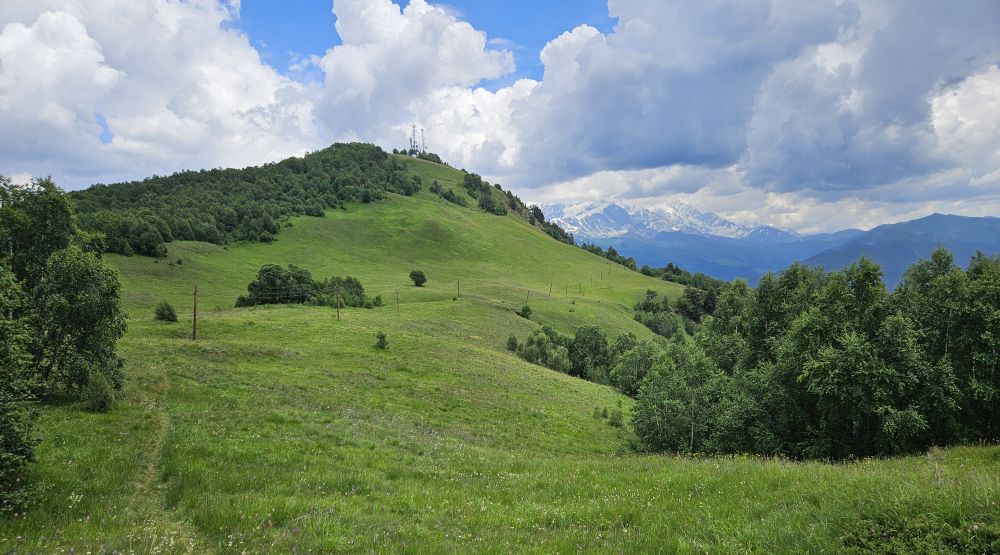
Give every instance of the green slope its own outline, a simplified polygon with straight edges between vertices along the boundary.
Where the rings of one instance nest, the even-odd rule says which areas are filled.
[[[595,409],[630,411],[631,402],[610,389],[524,363],[503,348],[508,335],[526,336],[540,321],[568,333],[581,324],[600,324],[613,336],[627,330],[653,337],[631,319],[631,304],[649,287],[675,298],[679,287],[631,272],[581,250],[555,241],[513,216],[498,217],[458,207],[425,192],[294,221],[271,245],[172,243],[168,259],[107,257],[120,272],[132,321],[121,346],[131,376],[122,400],[107,416],[83,413],[70,400],[43,408],[37,479],[42,503],[23,517],[0,521],[0,547],[27,552],[124,550],[139,552],[542,552],[817,552],[843,549],[851,530],[905,530],[915,515],[929,515],[939,537],[952,527],[977,549],[1000,537],[995,514],[1000,487],[1000,449],[954,449],[911,458],[836,465],[742,458],[692,459],[627,454],[631,433],[594,416]],[[263,263],[298,264],[318,278],[351,274],[389,302],[399,293],[400,306],[343,310],[339,321],[332,309],[300,306],[232,308],[235,299]],[[412,170],[447,185],[458,185],[458,173],[433,163],[412,161]],[[152,307],[164,298],[177,306],[181,323],[152,322]],[[199,288],[199,341],[189,340],[192,285]],[[428,273],[428,287],[413,288],[406,274],[416,267]],[[532,323],[513,314],[527,296],[534,313]],[[372,348],[377,330],[388,334],[388,351]]]
[[[614,335],[623,330],[646,333],[643,327],[632,321],[631,308],[647,288],[675,298],[682,292],[678,285],[647,277],[576,248],[554,241],[516,216],[500,217],[457,206],[426,191],[411,197],[395,195],[380,203],[350,205],[347,211],[329,210],[325,218],[295,217],[272,244],[240,243],[226,247],[194,242],[172,242],[167,259],[111,256],[107,258],[119,269],[126,294],[126,305],[135,317],[144,318],[160,299],[173,302],[180,312],[190,311],[192,286],[199,286],[199,301],[204,313],[230,309],[263,264],[295,264],[310,270],[315,278],[349,275],[360,278],[370,295],[380,294],[387,303],[394,302],[397,290],[401,304],[453,299],[461,286],[463,299],[489,307],[520,309],[526,298],[540,320],[570,333],[576,326],[601,320]],[[413,169],[429,183],[432,178],[459,191],[460,172],[422,160],[410,160]],[[415,267],[424,270],[430,280],[424,288],[414,288],[407,275]]]

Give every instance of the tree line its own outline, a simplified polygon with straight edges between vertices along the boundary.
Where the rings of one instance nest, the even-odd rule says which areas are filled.
[[[717,279],[700,272],[693,273],[678,266],[672,262],[661,268],[653,268],[648,265],[644,265],[639,269],[640,273],[652,277],[656,277],[666,281],[693,287],[707,291],[713,291],[717,292],[729,282],[723,280]]]
[[[106,411],[125,382],[123,362],[116,352],[116,341],[126,333],[126,318],[121,302],[120,285],[115,272],[104,265],[99,256],[106,246],[103,236],[80,231],[68,198],[49,179],[37,180],[25,187],[16,186],[0,175],[0,512],[18,511],[30,503],[32,488],[27,467],[34,459],[34,449],[39,441],[32,430],[38,401],[60,395],[82,400],[91,410]]]
[[[99,184],[85,190],[71,193],[78,215],[78,225],[84,230],[104,233],[107,251],[125,255],[165,256],[167,243],[176,240],[194,240],[217,244],[236,241],[273,242],[287,217],[304,215],[322,217],[326,209],[341,207],[348,201],[374,202],[384,198],[389,191],[410,196],[421,189],[420,179],[407,174],[405,165],[374,145],[353,143],[335,145],[300,158],[294,157],[279,162],[241,169],[219,169],[181,172],[168,176],[156,176],[140,181],[110,185]]]
[[[664,344],[624,335],[611,344],[599,328],[581,327],[571,339],[546,326],[536,330],[522,343],[511,337],[507,346],[528,361],[612,386],[637,399],[632,423],[643,450],[673,452],[748,453],[804,458],[837,459],[912,453],[937,445],[1000,440],[1000,257],[977,254],[963,271],[945,249],[936,249],[929,258],[910,266],[896,290],[888,292],[878,265],[864,258],[842,271],[830,272],[796,263],[779,274],[767,273],[753,289],[740,279],[722,288],[712,313],[703,315],[700,325],[688,329],[675,319],[670,340]],[[639,304],[665,304],[654,294],[648,294]],[[661,309],[646,312],[674,314]]]
[[[585,242],[580,245],[580,248],[609,260],[615,263],[620,264],[633,271],[637,271],[637,263],[633,257],[626,257],[620,254],[614,247],[609,245],[607,250],[595,244]]]
[[[575,245],[574,237],[554,222],[547,221],[543,212],[537,205],[527,205],[515,194],[511,191],[505,191],[500,184],[491,184],[479,175],[463,170],[463,187],[468,196],[476,200],[478,208],[495,215],[503,216],[511,212],[556,240],[571,245]],[[467,200],[450,189],[443,188],[436,180],[430,185],[430,190],[450,202],[464,207],[468,206]]]
[[[938,445],[1000,438],[1000,352],[1000,258],[978,254],[963,271],[945,249],[938,249],[928,258],[912,265],[895,291],[887,291],[879,266],[863,258],[843,271],[828,273],[796,263],[778,275],[766,274],[754,290],[738,280],[722,292],[713,316],[707,317],[693,337],[678,336],[660,356],[638,394],[634,423],[637,434],[650,449],[674,451],[742,452],[816,458],[845,458],[908,453]]]

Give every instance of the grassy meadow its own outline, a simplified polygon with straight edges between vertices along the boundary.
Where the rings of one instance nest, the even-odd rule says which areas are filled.
[[[23,515],[0,521],[0,549],[17,553],[262,553],[615,552],[700,553],[925,551],[996,552],[1000,546],[1000,447],[935,449],[923,456],[833,464],[752,458],[672,457],[635,454],[628,419],[631,401],[614,390],[525,363],[504,348],[509,334],[523,339],[540,322],[570,334],[578,325],[599,324],[613,337],[626,331],[656,339],[632,318],[632,304],[649,288],[676,299],[682,287],[639,274],[552,239],[513,216],[498,217],[448,203],[426,191],[430,178],[459,189],[458,172],[427,162],[411,161],[411,170],[425,178],[424,193],[328,212],[324,218],[294,218],[272,244],[171,243],[167,259],[105,257],[120,273],[131,326],[120,346],[130,377],[120,400],[109,414],[89,414],[68,398],[42,407],[35,477],[41,502]],[[377,309],[343,309],[297,306],[232,307],[261,264],[299,264],[318,278],[352,275],[387,304]],[[163,299],[177,307],[179,323],[153,322],[153,307]],[[192,285],[198,284],[198,341],[190,341]],[[414,288],[406,275],[414,268],[427,272],[427,287]],[[533,310],[531,322],[514,314],[526,301]],[[388,350],[373,348],[378,331],[387,333]],[[623,412],[623,427],[601,415]]]

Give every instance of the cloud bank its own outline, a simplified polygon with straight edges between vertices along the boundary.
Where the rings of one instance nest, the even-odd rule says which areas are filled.
[[[428,143],[447,160],[498,180],[530,199],[563,201],[605,198],[652,204],[675,196],[741,221],[755,220],[804,231],[864,226],[941,210],[975,215],[1000,213],[1000,3],[991,0],[962,0],[945,5],[929,0],[795,0],[703,1],[609,0],[608,11],[618,22],[609,34],[584,25],[552,38],[539,54],[545,70],[541,80],[518,79],[511,51],[449,10],[418,0],[401,7],[387,0],[335,0],[332,6],[341,43],[306,62],[324,76],[319,82],[299,81],[268,66],[237,26],[239,2],[156,0],[9,0],[0,7],[0,127],[0,174],[52,174],[71,187],[191,168],[255,164],[314,149],[338,140],[374,141],[389,148],[403,145],[411,124],[426,127]],[[496,89],[488,86],[501,77],[514,84]]]

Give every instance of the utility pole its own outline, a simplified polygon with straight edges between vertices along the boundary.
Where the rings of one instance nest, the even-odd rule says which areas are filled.
[[[457,280],[457,294],[456,298],[460,298],[461,294],[460,284],[460,280]]]
[[[578,282],[579,294],[582,295],[582,282]]]
[[[337,320],[340,320],[340,304],[339,285],[335,287],[336,304],[336,308]]]
[[[400,307],[398,289],[395,290],[395,295],[397,312],[397,316],[401,315],[400,314]]]
[[[192,332],[192,341],[197,340],[197,284],[195,284],[193,288],[193,309]]]
[[[523,304],[527,305],[528,304],[528,300],[530,295],[530,291],[527,293],[526,294],[525,303]]]
[[[551,297],[552,291],[552,284],[550,281],[550,285],[549,292],[548,296]]]

